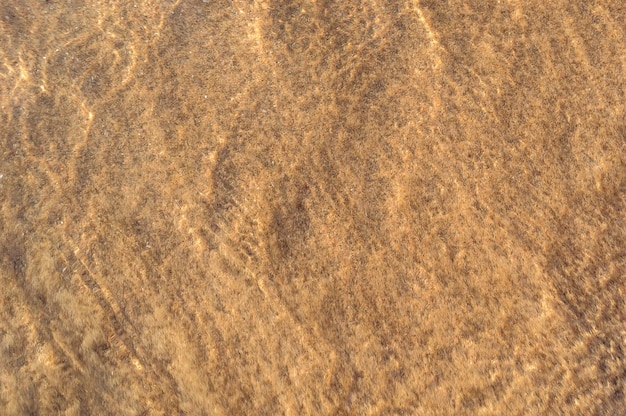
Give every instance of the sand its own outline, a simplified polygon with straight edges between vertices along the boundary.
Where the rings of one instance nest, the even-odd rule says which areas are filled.
[[[0,415],[142,415],[608,415],[624,413],[626,374],[626,3],[619,1],[381,1],[167,1],[4,1],[0,5]]]

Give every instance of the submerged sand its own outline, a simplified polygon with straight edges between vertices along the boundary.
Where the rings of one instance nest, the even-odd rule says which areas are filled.
[[[626,7],[623,1],[274,1],[6,1],[0,3],[0,414],[433,415],[618,414],[625,410],[626,353]]]

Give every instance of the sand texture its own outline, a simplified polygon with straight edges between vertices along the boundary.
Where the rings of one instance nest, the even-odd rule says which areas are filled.
[[[241,0],[34,1],[4,0],[0,2],[0,415],[619,415],[626,411],[626,2],[619,0],[412,0],[327,1]]]

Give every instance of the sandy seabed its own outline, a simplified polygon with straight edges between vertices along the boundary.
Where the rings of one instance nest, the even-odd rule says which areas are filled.
[[[553,415],[617,415],[626,411],[626,3],[622,1],[542,0],[198,1],[36,1],[0,1],[0,414],[5,415]]]

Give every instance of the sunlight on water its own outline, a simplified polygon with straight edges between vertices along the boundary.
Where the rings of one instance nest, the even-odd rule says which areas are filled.
[[[31,2],[8,0],[0,8],[0,414],[509,414],[618,414],[624,405],[624,276],[626,160],[624,10],[615,2],[589,4],[579,1],[363,1],[359,2],[182,0]]]

